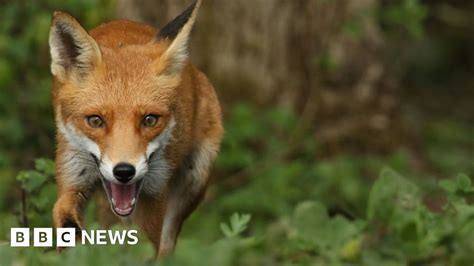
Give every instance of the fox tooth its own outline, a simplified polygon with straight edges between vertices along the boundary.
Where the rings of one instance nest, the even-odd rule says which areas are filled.
[[[115,198],[111,198],[112,203],[115,207],[116,203],[115,200],[113,199]]]
[[[132,207],[136,202],[136,197],[134,197],[131,202]]]

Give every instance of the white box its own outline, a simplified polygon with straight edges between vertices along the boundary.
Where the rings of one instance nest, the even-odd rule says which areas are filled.
[[[53,245],[53,232],[52,228],[34,228],[33,238],[33,242],[34,242],[33,246],[38,247],[52,247]]]
[[[56,233],[56,246],[59,247],[73,247],[75,246],[76,238],[76,229],[74,228],[57,228]]]
[[[29,228],[11,228],[10,232],[10,246],[13,247],[29,247],[30,245],[30,232]]]

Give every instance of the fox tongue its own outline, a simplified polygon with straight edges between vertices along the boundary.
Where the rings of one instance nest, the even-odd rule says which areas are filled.
[[[121,185],[112,183],[110,184],[111,190],[111,196],[114,202],[114,208],[122,210],[130,209],[133,205],[136,192],[136,183],[128,185]]]

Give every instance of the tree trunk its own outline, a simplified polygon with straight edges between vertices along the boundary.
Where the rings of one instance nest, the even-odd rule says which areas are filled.
[[[393,66],[384,62],[384,41],[375,16],[370,12],[377,7],[377,0],[359,0],[355,1],[297,0],[235,0],[231,1],[217,0],[204,0],[192,40],[191,58],[193,62],[211,78],[224,105],[239,101],[251,101],[264,106],[275,105],[291,108],[300,114],[303,122],[312,129],[327,152],[331,154],[342,150],[380,152],[387,152],[403,144],[405,135],[399,114],[398,75]],[[191,0],[118,0],[118,13],[120,17],[146,22],[153,25],[161,26],[178,14],[189,4]]]

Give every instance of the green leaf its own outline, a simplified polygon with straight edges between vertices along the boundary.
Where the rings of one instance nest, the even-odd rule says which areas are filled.
[[[23,171],[18,174],[17,178],[21,183],[22,188],[26,190],[28,192],[32,192],[36,190],[42,186],[48,179],[48,177],[47,176],[36,171]]]
[[[316,239],[325,241],[321,239],[321,235],[323,235],[323,230],[321,230],[324,225],[328,223],[329,218],[325,206],[318,202],[308,201],[299,204],[296,208],[293,217],[294,224],[299,236],[303,239],[310,241],[312,241]]]
[[[232,231],[228,225],[224,223],[220,223],[220,227],[222,232],[223,232],[225,236],[230,238],[230,237],[234,236],[233,235]]]
[[[359,237],[351,239],[345,243],[341,251],[341,254],[342,258],[349,260],[357,258],[360,254],[362,250],[363,239],[362,237]]]
[[[246,229],[249,222],[251,218],[251,214],[243,214],[241,215],[237,213],[235,213],[231,216],[230,221],[230,226],[224,223],[220,223],[220,227],[222,231],[226,237],[235,237],[242,233]]]
[[[55,164],[53,160],[41,158],[35,160],[35,169],[49,176],[54,176],[55,172]]]
[[[394,213],[395,209],[411,210],[415,209],[420,203],[420,198],[418,188],[412,183],[405,179],[393,170],[387,168],[382,171],[380,176],[374,184],[369,194],[367,216],[369,220],[378,219],[384,221],[389,221]]]
[[[459,174],[456,178],[456,183],[459,190],[464,192],[468,192],[472,191],[472,186],[471,188],[472,183],[471,180],[468,176],[463,174]]]
[[[440,187],[446,191],[446,192],[450,194],[454,194],[457,190],[458,186],[453,180],[449,179],[443,179],[438,182],[439,187]]]
[[[342,253],[346,254],[348,259],[352,259],[356,257],[359,251],[355,251],[354,247],[347,246],[350,241],[359,237],[364,224],[359,221],[348,221],[345,217],[338,216],[331,218],[328,216],[326,207],[322,203],[311,201],[307,201],[299,204],[296,208],[293,217],[293,227],[295,231],[292,238],[300,243],[300,249],[304,249],[315,250],[332,261],[338,261]]]

